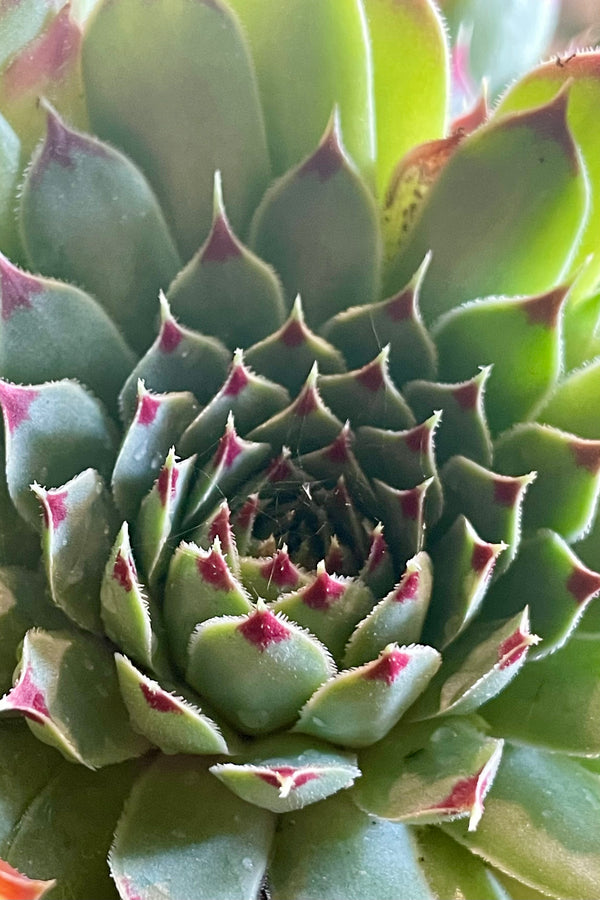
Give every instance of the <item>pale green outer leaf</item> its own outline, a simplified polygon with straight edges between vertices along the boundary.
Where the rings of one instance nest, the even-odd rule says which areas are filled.
[[[592,51],[578,54],[561,66],[554,60],[541,64],[506,92],[494,116],[498,116],[549,101],[566,81],[570,83],[567,121],[580,150],[587,170],[592,200],[588,220],[576,253],[569,270],[568,277],[574,277],[590,253],[594,255],[575,290],[578,297],[585,296],[586,291],[593,287],[600,273],[600,255],[597,251],[600,234],[600,124],[596,113],[600,99],[600,53]]]
[[[112,900],[118,896],[110,876],[106,862],[115,826],[139,764],[131,762],[109,767],[100,772],[92,773],[80,767],[65,766],[53,780],[37,795],[18,824],[8,855],[8,861],[19,870],[39,878],[57,878],[58,885],[45,896],[45,900]]]
[[[269,181],[269,165],[263,124],[251,62],[238,24],[222,1],[191,3],[184,0],[154,2],[150,16],[145,0],[123,3],[103,3],[90,20],[83,48],[83,68],[90,119],[99,136],[120,146],[138,163],[154,187],[185,259],[192,255],[209,232],[212,216],[212,188],[215,169],[222,170],[234,229],[244,234],[252,212]]]
[[[322,134],[334,106],[339,106],[343,130],[352,158],[367,177],[372,176],[375,154],[375,138],[373,114],[371,47],[361,0],[288,0],[284,3],[266,3],[262,0],[229,0],[229,4],[239,16],[252,50],[266,123],[272,164],[276,174],[281,174],[311,152]]]
[[[536,889],[564,900],[597,900],[600,877],[600,788],[597,776],[583,769],[577,762],[533,748],[506,746],[494,784],[486,800],[486,810],[476,832],[469,833],[465,824],[458,822],[443,826],[449,834],[501,870]]]
[[[347,795],[341,793],[319,804],[282,816],[276,839],[270,874],[273,900],[289,900],[294,897],[306,900],[376,900],[434,900],[418,861],[419,850],[409,829],[400,824],[377,819],[358,810]]]
[[[376,123],[377,153],[376,181],[378,193],[382,197],[395,166],[408,150],[417,144],[444,136],[447,109],[448,51],[441,17],[430,0],[363,0],[369,29],[373,59],[373,79]]]
[[[535,294],[552,288],[568,272],[588,210],[588,191],[579,153],[566,126],[567,94],[562,93],[550,104],[492,122],[465,139],[448,162],[428,194],[419,217],[400,254],[390,265],[386,288],[390,293],[406,282],[430,248],[434,253],[421,290],[421,308],[426,322],[465,301],[494,294]]]
[[[169,759],[160,756],[140,778],[135,786],[119,822],[110,858],[110,868],[122,897],[134,896],[144,900],[255,900],[267,862],[275,821],[273,813],[243,802],[200,766],[196,758],[181,756]]]

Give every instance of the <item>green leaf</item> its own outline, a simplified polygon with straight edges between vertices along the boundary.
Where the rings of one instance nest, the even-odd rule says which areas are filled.
[[[311,579],[305,572],[293,564],[288,553],[287,547],[284,543],[271,557],[243,557],[240,562],[241,579],[247,591],[255,598],[261,597],[268,602],[274,602],[281,594],[285,594],[295,591],[309,583]]]
[[[11,566],[18,557],[21,566],[32,568],[37,567],[41,555],[40,538],[38,532],[19,515],[10,497],[6,477],[4,443],[3,439],[0,443],[0,517],[2,524],[0,535],[0,564]]]
[[[240,558],[236,539],[231,520],[231,512],[227,500],[223,500],[214,511],[198,527],[193,533],[193,543],[206,550],[213,548],[216,539],[218,538],[223,555],[230,569],[234,576],[240,578]],[[259,559],[246,558],[254,562],[259,563]]]
[[[377,479],[373,481],[381,517],[385,527],[389,546],[397,568],[402,568],[410,558],[422,550],[425,537],[425,505],[429,488],[435,479],[431,477],[412,488],[408,489],[396,489]]]
[[[122,654],[114,654],[121,693],[134,729],[167,754],[183,753],[194,754],[225,754],[229,753],[226,741],[217,724],[196,705],[164,688],[156,681],[143,674]]]
[[[0,712],[21,712],[27,719],[28,725],[37,738],[58,748],[65,757],[93,769],[141,755],[147,748],[147,742],[131,730],[125,708],[121,699],[112,653],[107,645],[94,636],[73,630],[46,632],[36,628],[28,632],[24,640],[19,672],[14,687],[0,702]]]
[[[134,519],[143,499],[150,490],[159,473],[170,448],[175,445],[198,411],[198,406],[193,395],[187,391],[161,394],[154,394],[147,390],[141,380],[138,385],[138,397],[135,415],[125,434],[112,474],[112,488],[116,505],[124,517]]]
[[[369,363],[389,344],[389,370],[394,385],[401,386],[410,379],[424,378],[430,380],[435,377],[437,369],[437,352],[434,344],[422,321],[418,303],[420,287],[431,258],[428,253],[406,286],[392,296],[380,302],[351,307],[340,312],[322,326],[321,333],[342,351],[350,367],[359,368]]]
[[[441,476],[445,497],[444,522],[449,521],[458,514],[464,514],[485,541],[505,543],[504,552],[496,573],[504,571],[513,560],[517,552],[521,535],[521,511],[528,487],[535,481],[535,472],[514,477],[500,475],[462,456],[451,457],[442,470]]]
[[[600,693],[597,675],[600,664],[600,647],[597,641],[574,636],[555,653],[525,665],[516,681],[480,711],[496,732],[516,741],[529,743],[554,751],[582,756],[600,756]]]
[[[460,717],[438,722],[421,723],[392,733],[382,742],[360,754],[360,764],[363,776],[352,792],[358,805],[367,812],[392,820],[418,824],[429,824],[469,817],[469,832],[477,828],[484,810],[484,799],[494,779],[502,753],[503,741],[485,736],[469,721]]]
[[[412,830],[416,838],[421,866],[434,895],[440,898],[470,897],[479,900],[510,900],[496,879],[479,859],[452,840],[439,829],[430,826]],[[528,896],[527,900],[533,899]]]
[[[355,626],[373,607],[375,599],[367,586],[358,579],[343,578],[328,574],[325,568],[325,564],[322,560],[317,566],[316,575],[309,583],[285,594],[273,604],[272,609],[287,616],[316,637],[327,646],[336,661],[343,655],[344,647]]]
[[[257,72],[262,105],[264,109],[272,163],[276,174],[282,174],[311,152],[323,132],[334,105],[339,105],[342,124],[351,156],[368,179],[372,176],[375,154],[375,142],[369,37],[362,7],[353,0],[287,0],[285,5],[270,4],[267,9],[261,0],[228,0],[239,16],[250,45]]]
[[[521,669],[526,659],[529,648],[540,640],[531,633],[529,627],[529,617],[527,608],[507,621],[486,623],[475,622],[445,650],[441,667],[434,677],[426,692],[420,697],[410,712],[410,719],[418,720],[449,713],[463,715],[473,712],[497,694],[503,691]]]
[[[444,826],[450,835],[502,871],[537,890],[565,900],[595,900],[600,879],[600,837],[597,826],[600,809],[600,795],[597,776],[585,770],[572,760],[534,748],[507,746],[494,783],[486,802],[486,811],[476,832],[469,833],[461,821]]]
[[[185,259],[191,256],[209,232],[212,216],[212,184],[215,170],[220,169],[227,188],[234,229],[244,233],[252,213],[270,178],[264,131],[252,67],[238,23],[221,1],[192,3],[181,0],[155,3],[151,17],[143,0],[125,3],[102,3],[89,22],[83,46],[83,70],[90,119],[96,134],[124,149],[137,162],[154,187]],[[173,91],[177,91],[178,101],[173,103]]]
[[[108,637],[118,646],[142,665],[152,668],[155,661],[156,639],[153,631],[149,603],[142,586],[138,581],[138,575],[130,543],[128,523],[124,522],[117,536],[105,566],[100,595],[102,621]]]
[[[3,719],[0,725],[0,850],[3,859],[7,856],[15,829],[30,805],[37,796],[60,770],[66,768],[66,762],[56,750],[47,746],[34,737],[23,721]],[[69,772],[73,772],[73,767],[69,767]]]
[[[306,324],[300,295],[297,295],[289,315],[284,324],[263,340],[251,347],[246,355],[248,363],[260,373],[285,387],[293,396],[297,395],[309,374],[314,363],[318,364],[320,371],[326,374],[344,372],[346,367],[343,357],[331,344],[312,332]]]
[[[2,321],[0,331],[0,370],[5,378],[18,382],[33,384],[63,378],[73,378],[81,381],[107,404],[111,411],[117,410],[115,400],[121,385],[136,360],[115,326],[95,300],[78,288],[68,284],[27,274],[0,254],[0,301],[2,309]]]
[[[288,445],[295,454],[309,453],[335,441],[344,425],[324,404],[317,387],[318,369],[315,363],[300,393],[291,405],[252,430],[248,436],[251,441],[267,441],[278,449]]]
[[[378,291],[381,250],[376,208],[373,198],[345,153],[335,113],[316,151],[303,162],[274,183],[265,195],[253,218],[250,243],[259,256],[274,266],[290,298],[300,292],[310,326],[317,326],[348,306],[367,304],[374,300]],[[317,0],[323,7],[330,6],[332,0]],[[309,27],[314,34],[314,23]]]
[[[12,841],[8,859],[11,864],[41,878],[57,878],[57,887],[44,896],[51,900],[80,897],[92,900],[116,900],[117,895],[106,864],[106,860],[116,823],[139,766],[132,762],[108,767],[101,772],[91,773],[79,767],[66,766],[35,798],[20,821]],[[52,827],[48,829],[48,819],[51,815]]]
[[[588,259],[589,253],[593,256],[575,289],[578,299],[583,297],[594,285],[600,273],[600,256],[597,252],[600,229],[600,153],[598,147],[599,132],[596,111],[600,96],[600,55],[596,52],[577,52],[563,65],[559,64],[560,56],[533,69],[507,91],[495,113],[499,116],[550,100],[565,83],[569,83],[569,104],[567,118],[569,128],[579,149],[587,171],[591,201],[588,219],[567,277],[571,278],[577,274],[583,262]],[[505,21],[509,19],[503,7],[501,18]]]
[[[433,572],[430,557],[422,550],[407,562],[405,571],[400,581],[369,613],[357,626],[346,645],[343,661],[344,668],[360,665],[377,657],[382,650],[390,643],[409,645],[419,640],[431,596]]]
[[[440,427],[436,432],[435,455],[437,463],[441,465],[456,454],[462,454],[484,466],[492,465],[492,445],[485,412],[484,396],[491,367],[480,367],[481,371],[473,377],[458,384],[445,384],[422,380],[414,380],[403,386],[403,394],[420,422],[439,409],[442,413]]]
[[[541,646],[531,652],[534,657],[544,656],[562,646],[575,628],[588,605],[600,590],[600,573],[587,569],[559,535],[547,529],[542,529],[523,542],[520,551],[509,570],[491,586],[486,598],[483,613],[489,620],[513,614],[529,603],[532,630],[542,638]]]
[[[39,504],[29,487],[35,480],[47,487],[59,487],[87,466],[95,468],[104,478],[108,477],[115,456],[114,439],[114,427],[107,417],[100,403],[78,384],[65,380],[23,387],[0,381],[0,403],[4,417],[6,449],[6,477],[10,496],[21,516],[35,528],[40,529]]]
[[[469,378],[480,364],[493,365],[486,388],[485,406],[492,430],[496,433],[528,416],[534,406],[556,383],[562,367],[562,335],[560,311],[567,292],[567,288],[558,288],[538,296],[515,299],[505,298],[492,298],[467,304],[450,312],[440,320],[433,332],[438,349],[440,374],[445,380],[458,381]],[[527,370],[527,378],[515,378],[514,372]]]
[[[273,270],[252,253],[234,234],[228,221],[222,199],[220,173],[216,173],[215,180],[213,220],[210,233],[198,251],[171,284],[167,296],[175,312],[185,323],[201,332],[217,337],[232,351],[239,347],[246,348],[270,334],[284,320],[285,306],[281,285]],[[245,299],[240,305],[240,297]]]
[[[245,590],[230,570],[222,552],[220,542],[217,537],[209,549],[203,550],[192,544],[182,542],[171,559],[165,590],[164,605],[164,618],[173,657],[180,668],[185,671],[188,661],[188,647],[192,633],[198,624],[216,616],[235,616],[250,612],[253,607]]]
[[[150,391],[164,393],[189,390],[201,404],[209,403],[222,384],[226,374],[230,355],[217,339],[190,330],[180,325],[172,315],[166,298],[161,291],[160,296],[161,323],[158,336],[142,358],[131,371],[123,385],[119,398],[119,403],[123,421],[128,424],[135,414],[138,384],[141,378]]]
[[[285,735],[267,738],[254,743],[250,750],[237,757],[235,763],[222,763],[211,766],[210,771],[238,796],[258,806],[280,813],[302,808],[307,805],[318,802],[342,789],[348,788],[360,774],[354,755],[312,739],[294,735]]]
[[[34,626],[40,626],[50,630],[68,627],[69,621],[60,610],[56,608],[47,595],[45,580],[41,572],[31,572],[25,569],[14,567],[0,569],[0,692],[4,693],[10,690],[13,682],[13,674],[19,655],[21,643],[27,631]]]
[[[375,660],[355,669],[344,671],[321,686],[302,709],[298,723],[294,727],[294,731],[314,735],[348,747],[364,747],[380,740],[394,726],[425,688],[439,667],[441,660],[437,651],[430,647],[415,645],[400,648],[397,644],[388,644]]]
[[[164,758],[160,756],[137,781],[118,825],[110,857],[110,868],[121,897],[137,896],[142,900],[154,900],[158,884],[165,900],[255,900],[267,863],[275,822],[272,813],[246,803],[238,798],[201,767],[195,757]]]
[[[425,640],[443,649],[460,634],[477,614],[487,590],[489,581],[498,557],[506,548],[503,543],[492,543],[482,540],[468,519],[461,514],[444,536],[431,550],[434,573],[434,587],[423,634]]]
[[[165,574],[174,545],[179,539],[179,527],[187,494],[194,472],[195,457],[181,461],[176,460],[174,448],[171,448],[151,490],[142,502],[136,525],[135,545],[139,561],[147,582],[152,589],[156,588]]]
[[[28,259],[35,270],[81,286],[100,302],[134,348],[143,352],[154,337],[153,315],[159,289],[169,283],[180,268],[181,263],[155,196],[143,175],[128,159],[108,145],[68,128],[53,110],[49,108],[46,140],[35,153],[21,189],[19,213],[23,240]]]
[[[413,900],[434,900],[418,860],[419,850],[410,830],[401,824],[389,822],[367,815],[358,809],[346,794],[340,793],[319,804],[282,816],[276,837],[270,875],[273,900],[286,900],[291,897],[301,897],[305,900],[361,900],[397,900],[404,897]]]
[[[250,477],[263,468],[272,451],[268,443],[255,442],[252,437],[258,429],[251,431],[249,441],[239,438],[235,428],[233,414],[229,412],[225,431],[219,442],[215,453],[211,462],[200,469],[197,479],[190,493],[183,525],[185,529],[201,525],[207,515],[213,512],[223,498],[232,497]],[[200,422],[200,417],[193,424]]]
[[[388,343],[374,359],[361,368],[344,374],[334,375],[320,374],[317,384],[325,402],[341,420],[350,419],[354,428],[365,425],[386,429],[405,429],[416,423],[404,399],[390,378],[389,369],[390,346]]]
[[[566,126],[567,96],[563,91],[550,104],[492,122],[464,139],[429,192],[420,215],[399,257],[391,264],[387,280],[388,290],[392,291],[409,278],[430,248],[434,254],[422,287],[420,304],[427,323],[464,301],[493,294],[532,295],[552,289],[568,272],[587,213],[587,189],[577,149]],[[472,376],[473,366],[464,377]]]
[[[600,487],[600,441],[588,441],[547,426],[526,423],[519,425],[499,438],[494,447],[494,467],[503,474],[515,475],[528,470],[537,471],[537,477],[530,487],[523,508],[523,529],[531,530],[544,526],[559,532],[567,541],[572,542],[584,536],[594,520]]]
[[[396,163],[415,145],[442,136],[446,126],[448,76],[448,54],[443,24],[440,15],[429,0],[364,0],[372,50],[377,140],[377,184],[379,195],[383,196]]]
[[[391,487],[403,490],[413,488],[425,479],[432,479],[425,499],[425,514],[427,526],[432,526],[440,518],[442,511],[442,490],[437,471],[434,451],[435,433],[440,423],[441,415],[438,411],[425,421],[407,430],[395,431],[367,426],[360,427],[357,432],[356,451],[358,459],[367,475],[382,480]]]
[[[593,360],[566,376],[556,386],[539,404],[532,412],[529,418],[590,439],[600,439],[599,411],[600,383],[600,357]]]
[[[187,680],[201,695],[206,696],[216,709],[241,731],[247,734],[260,734],[292,725],[300,709],[318,687],[336,671],[327,650],[314,638],[301,628],[270,612],[262,602],[258,601],[257,609],[246,616],[213,618],[199,625],[190,641]],[[244,677],[230,679],[233,665]]]
[[[285,388],[256,374],[245,364],[243,351],[236,350],[228,374],[221,388],[203,408],[186,430],[179,442],[178,450],[184,457],[196,453],[200,463],[208,461],[214,453],[226,427],[229,416],[233,414],[238,432],[244,436],[267,418],[281,411],[289,404],[290,398]],[[199,367],[198,371],[204,379],[204,369]]]
[[[102,634],[102,624],[100,616],[100,589],[106,561],[118,527],[117,513],[111,497],[98,473],[91,469],[87,469],[62,487],[47,491],[36,484],[32,488],[39,501],[43,516],[42,541],[45,568],[52,599],[78,626]]]

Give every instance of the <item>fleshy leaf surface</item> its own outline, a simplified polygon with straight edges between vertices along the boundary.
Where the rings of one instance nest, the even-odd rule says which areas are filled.
[[[379,654],[378,658],[358,668],[344,671],[321,686],[302,709],[295,731],[314,735],[348,747],[363,747],[381,739],[396,723],[426,687],[440,665],[440,654],[431,647],[416,645],[406,647],[390,644]]]
[[[121,897],[155,900],[157,887],[170,900],[252,900],[257,894],[267,863],[275,823],[273,814],[241,800],[198,764],[197,758],[181,756],[173,758],[158,757],[137,781],[119,822],[110,856],[110,868]]]
[[[529,603],[532,628],[542,639],[540,646],[531,652],[534,657],[544,656],[562,646],[569,637],[592,600],[600,590],[600,573],[587,568],[559,535],[548,529],[541,529],[522,543],[521,550],[508,571],[492,585],[485,599],[484,614],[486,618],[493,619],[512,614]]]
[[[317,326],[348,306],[368,303],[374,300],[379,286],[380,244],[376,207],[373,198],[348,158],[342,144],[335,113],[316,151],[270,187],[257,209],[252,223],[250,245],[259,256],[274,266],[289,297],[300,291],[308,319]],[[324,5],[330,5],[331,0],[318,0]],[[325,234],[328,248],[324,251]]]
[[[434,895],[430,890],[418,860],[419,851],[410,830],[406,826],[369,816],[357,808],[344,792],[317,804],[283,816],[275,839],[273,860],[270,871],[273,900],[285,900],[290,897],[301,897],[306,900],[370,900],[375,896],[380,900],[396,900],[400,897],[409,897],[413,900],[433,900]]]
[[[37,485],[32,487],[40,503],[43,517],[42,541],[45,569],[53,601],[79,626],[97,633],[103,633],[100,615],[100,589],[106,561],[118,527],[117,513],[109,493],[98,473],[91,469],[86,469],[65,485],[48,491]]]
[[[134,729],[167,754],[181,753],[194,754],[228,754],[228,747],[218,725],[197,706],[163,687],[156,681],[143,674],[123,654],[116,654],[115,658],[121,694]]]
[[[83,71],[90,122],[98,135],[124,149],[139,165],[155,189],[184,259],[189,259],[209,232],[212,216],[212,190],[214,171],[221,169],[227,190],[234,229],[245,232],[251,215],[269,179],[269,165],[263,125],[252,67],[239,24],[221,0],[191,4],[185,1],[155,3],[151,17],[143,0],[125,3],[101,3],[87,27],[83,48]],[[178,90],[178,101],[173,103],[171,90]]]
[[[300,709],[318,687],[334,673],[335,667],[325,647],[301,628],[272,613],[259,601],[257,608],[246,616],[213,618],[199,625],[190,641],[187,680],[199,693],[207,698],[224,717],[245,734],[260,734],[293,724]],[[244,678],[232,683],[228,677],[233,659],[244,674]]]
[[[100,302],[137,351],[144,351],[153,338],[153,314],[159,289],[166,286],[179,270],[181,263],[154,194],[143,175],[125,156],[106,144],[68,128],[53,110],[49,110],[46,140],[34,156],[21,191],[19,212],[25,250],[31,265],[36,271],[80,285]]]
[[[492,122],[464,140],[438,178],[400,256],[390,266],[386,284],[393,291],[415,271],[428,249],[434,252],[419,298],[426,323],[465,301],[492,295],[533,295],[551,289],[565,276],[572,259],[587,213],[587,190],[578,152],[566,124],[567,94],[562,92],[548,104]],[[473,190],[465,191],[464,184],[473,185]],[[466,377],[472,376],[472,366]]]
[[[0,299],[2,324],[0,330],[0,370],[6,379],[33,384],[63,378],[78,379],[101,398],[113,412],[115,408],[115,397],[136,359],[112,321],[93,298],[77,287],[51,279],[27,274],[0,254]]]
[[[262,106],[264,110],[272,165],[276,175],[282,174],[310,153],[320,138],[334,105],[339,104],[341,121],[351,157],[368,179],[373,175],[375,144],[371,74],[371,50],[363,8],[353,0],[290,0],[283,6],[269,6],[268,12],[261,0],[230,0],[230,4],[240,18],[255,61]],[[306,41],[308,32],[316,39]],[[289,78],[289,71],[294,71],[294,78]]]
[[[141,755],[147,748],[147,742],[131,730],[125,708],[120,697],[115,667],[110,649],[98,638],[75,630],[48,632],[37,629],[28,632],[24,640],[19,672],[14,687],[0,702],[0,712],[21,712],[37,738],[58,748],[65,757],[93,769]]]
[[[34,528],[40,529],[39,505],[29,486],[35,481],[48,488],[61,486],[86,467],[92,467],[107,479],[115,456],[114,428],[99,401],[77,383],[65,380],[30,386],[19,386],[0,380],[0,403],[4,417],[6,450],[6,475],[9,494],[19,513]]]
[[[420,824],[438,823],[458,818],[469,817],[469,831],[476,830],[484,811],[484,799],[494,779],[502,753],[503,741],[488,737],[463,717],[444,721],[418,724],[392,736],[360,755],[360,764],[363,775],[354,792],[358,805],[366,811],[392,820]]]
[[[210,767],[210,771],[242,799],[278,813],[282,813],[302,808],[350,786],[360,774],[354,755],[326,744],[296,735],[284,735],[265,739],[255,743],[250,751],[244,753],[233,762],[219,763]]]
[[[600,877],[600,840],[596,825],[600,811],[600,800],[597,777],[572,760],[535,748],[506,745],[496,778],[486,801],[486,811],[476,832],[469,833],[462,821],[443,826],[450,835],[502,871],[537,890],[569,900],[594,900]]]
[[[364,5],[371,40],[373,64],[373,83],[377,137],[377,186],[380,196],[385,191],[395,165],[411,147],[424,141],[440,137],[444,133],[447,108],[448,55],[441,18],[432,4],[425,0],[365,0]]]

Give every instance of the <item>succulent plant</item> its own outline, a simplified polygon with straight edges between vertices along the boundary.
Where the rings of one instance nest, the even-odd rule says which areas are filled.
[[[441,15],[430,0],[111,0],[60,7],[48,0],[0,2],[0,402],[4,424],[0,515],[0,897],[145,900],[498,900],[543,897],[592,900],[600,882],[600,619],[591,601],[600,591],[600,406],[600,252],[600,55],[592,51],[542,64],[508,88],[490,114],[484,98],[449,122],[450,52]],[[464,28],[453,55],[456,99],[465,70]],[[496,82],[521,68],[504,54]]]

